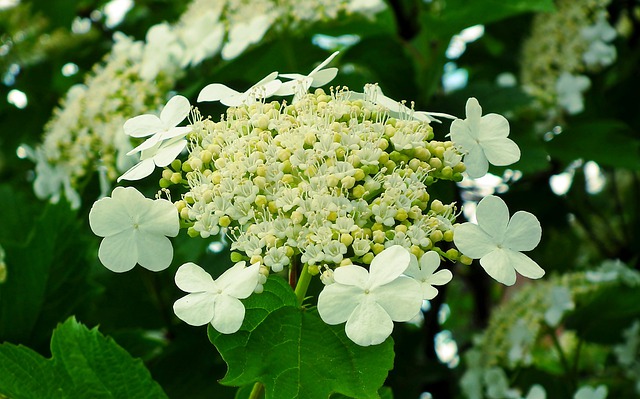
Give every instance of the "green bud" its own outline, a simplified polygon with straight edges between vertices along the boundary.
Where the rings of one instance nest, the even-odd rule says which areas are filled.
[[[230,258],[232,262],[236,263],[241,261],[245,259],[245,256],[238,252],[234,252],[236,251],[230,253]]]

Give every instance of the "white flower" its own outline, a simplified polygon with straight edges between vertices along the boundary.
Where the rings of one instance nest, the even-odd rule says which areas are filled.
[[[119,182],[122,180],[139,180],[148,176],[154,171],[155,166],[164,167],[170,164],[180,154],[187,144],[186,140],[181,137],[177,137],[163,142],[158,142],[152,147],[141,151],[140,161],[128,170],[116,180]]]
[[[144,114],[128,119],[123,126],[125,134],[138,138],[152,136],[137,147],[130,151],[127,155],[130,155],[152,147],[161,141],[185,135],[190,131],[191,127],[177,127],[189,114],[191,106],[187,98],[180,95],[176,95],[169,100],[161,112],[160,117],[152,114]]]
[[[434,251],[428,251],[418,260],[412,253],[410,263],[404,274],[415,279],[421,285],[422,291],[423,299],[430,300],[436,297],[438,290],[432,285],[443,285],[448,283],[453,277],[452,272],[446,269],[435,272],[440,264],[440,256]]]
[[[524,399],[546,399],[546,391],[543,386],[542,386],[538,384],[533,384],[535,385],[532,385],[527,395]]]
[[[174,205],[169,201],[162,199],[153,200],[146,198],[133,187],[116,187],[113,191],[111,197],[102,198],[94,203],[89,214],[89,222],[92,230],[97,236],[105,237],[100,244],[98,255],[104,266],[115,272],[124,272],[130,270],[138,263],[143,267],[152,271],[158,271],[166,269],[170,265],[173,255],[173,249],[170,241],[166,236],[173,237],[177,235],[179,230],[179,222],[178,213]]]
[[[268,98],[276,93],[283,82],[277,79],[278,73],[273,72],[245,91],[241,93],[222,84],[216,83],[210,84],[204,87],[200,92],[197,100],[198,102],[207,101],[218,101],[227,106],[238,106],[242,104],[250,105],[257,100]]]
[[[252,294],[260,282],[260,263],[256,263],[247,268],[243,260],[227,270],[215,281],[205,270],[193,263],[187,263],[180,266],[175,276],[176,285],[182,290],[190,293],[175,302],[173,308],[176,316],[188,324],[194,326],[200,326],[210,323],[219,333],[230,334],[238,331],[242,324],[245,314],[245,307],[239,299],[245,299]]]
[[[419,313],[422,302],[422,289],[416,281],[401,274],[407,269],[410,262],[409,252],[401,246],[392,246],[379,253],[373,260],[368,271],[361,266],[353,265],[338,267],[333,274],[334,283],[324,287],[318,298],[318,311],[321,317],[327,324],[334,325],[346,322],[345,330],[348,337],[358,345],[365,346],[380,344],[390,335],[393,329],[393,321],[408,321]]]
[[[224,25],[220,20],[220,14],[222,10],[223,2],[216,2],[213,9],[207,10],[182,28],[178,34],[180,38],[184,51],[181,63],[182,69],[188,65],[197,65],[205,59],[214,55],[220,50],[224,37],[225,30]]]
[[[221,55],[224,60],[230,60],[235,58],[241,54],[248,46],[261,40],[264,35],[271,26],[273,22],[273,16],[266,14],[259,14],[247,22],[243,21],[238,22],[231,26],[229,30],[228,40],[221,51]]]
[[[583,111],[584,107],[584,102],[582,94],[585,91],[590,87],[590,80],[587,76],[581,75],[573,75],[565,71],[559,77],[556,83],[557,100],[559,105],[563,107],[569,114],[577,114]]]
[[[151,81],[157,76],[160,71],[163,71],[172,66],[182,56],[183,48],[179,43],[178,38],[168,23],[162,23],[152,26],[148,31],[146,37],[146,43],[144,47],[143,56],[140,68],[140,76],[147,81]]]
[[[377,105],[383,106],[389,110],[392,117],[400,118],[409,117],[419,121],[428,123],[432,121],[441,122],[434,117],[442,117],[450,119],[455,119],[455,117],[450,114],[421,111],[415,111],[402,103],[384,95],[381,88],[376,84],[367,84],[364,88],[365,93],[363,97]],[[357,93],[353,93],[353,98],[358,100],[361,96]]]
[[[547,298],[548,302],[548,308],[544,314],[544,318],[547,324],[552,327],[556,327],[562,318],[563,314],[567,311],[575,309],[575,305],[572,299],[570,290],[566,287],[562,286],[553,287],[551,291],[551,295]]]
[[[322,69],[327,66],[340,51],[336,51],[328,57],[328,58],[315,68],[306,76],[299,74],[281,74],[280,76],[291,80],[282,84],[281,88],[274,94],[284,96],[294,94],[294,102],[304,95],[310,87],[319,87],[325,85],[335,78],[338,72],[338,68],[332,68]]]
[[[509,211],[504,201],[498,197],[490,195],[479,201],[476,212],[477,224],[467,222],[455,227],[454,232],[454,243],[462,253],[473,259],[480,259],[480,264],[490,276],[499,282],[509,286],[514,284],[516,280],[516,271],[526,277],[536,279],[542,277],[545,272],[538,264],[520,252],[534,249],[540,241],[542,231],[539,221],[533,214],[523,211],[518,211],[509,220]]]
[[[520,150],[515,142],[508,138],[509,132],[509,122],[501,115],[492,113],[482,116],[482,109],[477,100],[472,97],[466,103],[466,120],[457,119],[452,123],[450,136],[453,142],[465,151],[464,163],[468,174],[471,178],[478,178],[483,176],[487,173],[489,163],[498,166],[505,166],[517,162],[520,158]]]
[[[589,386],[584,386],[579,389],[574,395],[573,399],[606,399],[608,391],[606,385],[600,385],[595,389]]]

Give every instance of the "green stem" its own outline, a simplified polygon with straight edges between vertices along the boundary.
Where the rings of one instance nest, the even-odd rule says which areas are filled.
[[[261,398],[264,391],[264,386],[261,382],[256,382],[253,387],[248,399],[257,399]]]
[[[299,304],[301,305],[304,299],[312,277],[308,270],[308,265],[304,264],[298,280],[298,282],[295,288],[295,293]]]

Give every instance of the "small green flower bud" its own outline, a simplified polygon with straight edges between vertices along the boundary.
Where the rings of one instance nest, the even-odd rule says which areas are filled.
[[[350,189],[355,185],[356,180],[354,177],[350,176],[345,176],[345,177],[341,179],[341,185],[343,188]]]
[[[162,188],[167,188],[171,186],[172,184],[170,180],[163,178],[162,177],[159,181],[159,186]]]
[[[164,169],[162,172],[162,178],[166,180],[171,180],[171,178],[173,173],[172,171],[168,169]]]
[[[459,258],[460,254],[458,250],[454,248],[449,248],[451,249],[447,250],[445,254],[447,258],[448,258],[453,261],[455,261]]]
[[[210,151],[206,150],[205,150],[200,153],[200,158],[202,161],[202,162],[206,164],[211,162],[213,157],[212,153]]]
[[[340,235],[340,242],[346,246],[349,247],[353,241],[353,237],[349,234],[344,233]]]
[[[234,252],[236,251],[230,253],[230,258],[232,262],[236,263],[241,261],[245,259],[245,256],[238,252]]]
[[[231,224],[231,220],[229,216],[225,215],[221,217],[220,216],[218,223],[221,227],[227,227]]]
[[[408,218],[408,214],[406,210],[402,208],[400,210],[399,208],[395,216],[395,219],[401,222],[406,220]],[[405,231],[406,233],[406,229],[405,227]]]
[[[412,245],[410,248],[410,252],[414,255],[419,259],[424,253],[424,251],[419,247],[415,245]]]
[[[376,255],[383,251],[385,248],[383,244],[376,243],[372,245],[372,250],[375,255]],[[366,257],[366,254],[365,255]]]
[[[358,185],[354,187],[352,191],[352,195],[356,198],[361,198],[365,195],[366,191],[363,185]]]
[[[176,171],[180,171],[181,169],[182,163],[179,159],[175,159],[170,165],[172,169]]]
[[[461,255],[459,259],[459,262],[465,265],[471,265],[473,259],[465,255]]]
[[[318,266],[314,264],[315,265],[309,265],[307,271],[313,276],[318,275],[320,270]]]
[[[444,232],[443,237],[446,242],[452,242],[454,237],[453,230],[448,230]]]
[[[443,239],[443,235],[442,231],[438,230],[436,230],[432,232],[429,237],[432,242],[438,242],[442,240]]]
[[[174,184],[178,184],[182,182],[182,177],[181,173],[177,172],[173,173],[170,179],[170,181]]]
[[[192,227],[189,227],[187,230],[187,234],[192,238],[199,237],[200,235],[201,234]]]
[[[374,254],[370,252],[367,253],[362,256],[362,262],[365,264],[371,264],[371,263],[374,258]]]

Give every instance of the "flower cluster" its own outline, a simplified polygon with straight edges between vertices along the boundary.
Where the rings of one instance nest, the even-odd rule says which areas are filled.
[[[430,200],[428,186],[439,180],[461,180],[464,169],[459,151],[452,143],[434,140],[431,126],[427,123],[409,119],[388,118],[386,109],[369,100],[351,100],[349,90],[338,90],[330,94],[319,89],[290,105],[278,102],[261,102],[229,108],[225,118],[217,123],[207,119],[196,122],[189,136],[189,157],[180,167],[190,189],[176,205],[191,234],[206,238],[226,228],[233,239],[232,249],[252,262],[261,262],[276,273],[289,265],[291,259],[299,256],[302,263],[312,265],[370,264],[374,257],[387,247],[398,244],[410,249],[417,257],[432,249],[453,260],[459,259],[457,251],[450,249],[456,213],[455,205]]]
[[[408,321],[419,313],[424,300],[432,300],[439,292],[434,286],[446,285],[453,277],[449,270],[438,270],[442,258],[469,264],[476,257],[493,278],[508,285],[515,281],[515,270],[528,277],[539,278],[545,271],[519,251],[533,250],[540,238],[540,225],[532,214],[518,211],[510,220],[506,206],[497,196],[484,199],[478,206],[479,225],[455,223],[458,215],[455,203],[445,204],[430,195],[431,186],[442,181],[460,182],[467,171],[471,177],[484,176],[490,163],[504,166],[519,160],[520,150],[508,137],[508,121],[498,114],[484,115],[476,98],[469,99],[464,121],[448,115],[420,112],[385,96],[376,84],[366,84],[363,94],[340,87],[308,93],[309,88],[325,85],[337,75],[337,68],[325,68],[336,56],[335,52],[307,75],[271,73],[243,93],[216,82],[203,88],[197,101],[219,101],[229,107],[217,122],[204,117],[182,96],[173,96],[159,115],[144,114],[125,121],[124,134],[146,140],[128,154],[141,153],[141,160],[119,178],[134,181],[150,175],[156,167],[164,167],[160,181],[161,189],[175,188],[182,195],[169,210],[167,200],[147,200],[133,188],[115,188],[112,197],[95,202],[89,217],[95,234],[105,237],[98,253],[103,264],[114,271],[128,271],[136,262],[149,269],[161,270],[171,263],[164,244],[177,233],[178,217],[190,236],[205,238],[226,233],[231,239],[232,258],[237,264],[215,280],[196,264],[188,263],[179,268],[175,283],[189,294],[174,304],[176,316],[193,325],[211,324],[221,333],[233,333],[240,328],[245,315],[241,300],[262,289],[268,275],[286,270],[303,273],[307,285],[312,275],[319,275],[325,286],[318,299],[318,314],[328,324],[344,323],[347,336],[361,346],[380,344],[392,333],[393,321]],[[448,134],[454,141],[436,141],[431,123],[435,116],[455,119]],[[292,102],[266,100],[273,95],[293,96]],[[177,127],[191,111],[190,125]],[[186,159],[179,156],[186,146]],[[468,171],[463,159],[471,165]]]
[[[45,127],[44,142],[33,151],[29,151],[29,157],[37,164],[34,190],[39,198],[56,201],[64,194],[75,209],[80,206],[80,197],[78,193],[97,170],[101,178],[103,195],[106,195],[112,182],[136,162],[126,154],[133,148],[130,138],[122,133],[122,124],[129,116],[157,110],[183,69],[221,53],[222,59],[229,60],[242,54],[246,48],[262,39],[263,35],[272,28],[301,30],[319,20],[335,19],[346,13],[370,17],[385,7],[382,1],[363,2],[359,1],[333,0],[314,2],[278,2],[271,0],[252,1],[234,0],[194,0],[176,24],[161,23],[150,28],[144,41],[135,41],[118,32],[114,36],[114,46],[103,62],[95,67],[83,84],[74,86],[68,93]]]
[[[569,114],[576,114],[582,112],[584,106],[582,93],[590,87],[590,81],[585,72],[594,72],[613,63],[616,57],[616,48],[611,42],[617,35],[616,30],[608,23],[606,7],[611,0],[583,1],[563,0],[556,3],[556,12],[537,15],[534,19],[530,38],[524,43],[521,76],[522,82],[526,90],[536,98],[544,109],[561,108]]]

